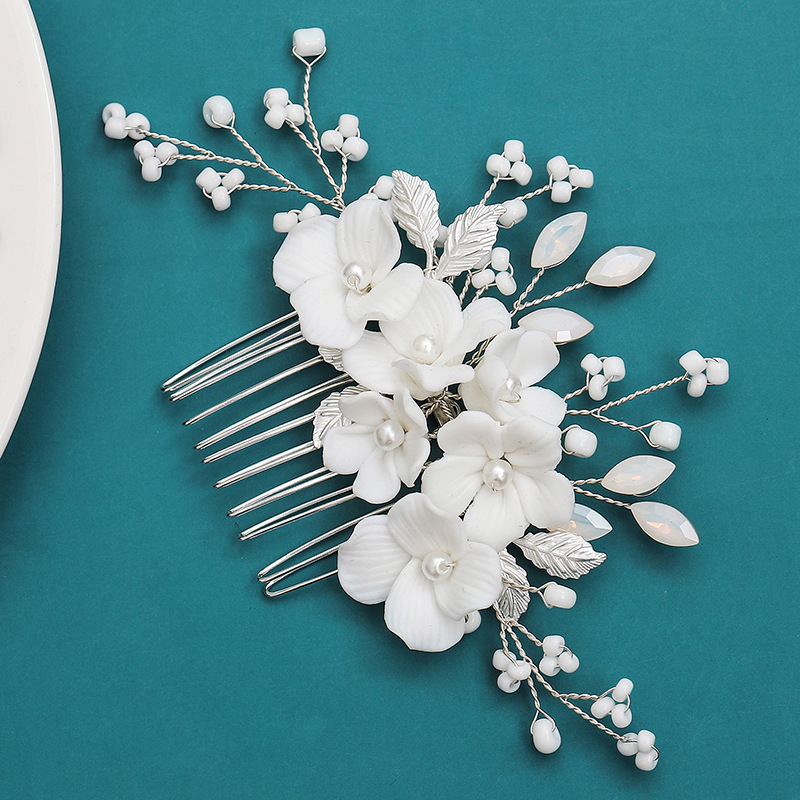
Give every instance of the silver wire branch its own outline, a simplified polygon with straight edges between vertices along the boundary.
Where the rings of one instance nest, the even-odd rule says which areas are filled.
[[[511,316],[514,316],[521,308],[522,304],[538,282],[545,273],[545,267],[540,267],[527,287],[519,296],[515,301],[512,307]]]
[[[517,655],[512,652],[509,646],[507,636],[507,632],[511,632],[495,605],[495,610],[501,625],[500,630],[501,646],[504,653],[510,661],[517,661]],[[540,702],[535,686],[529,677],[527,681],[536,710],[538,715],[542,715],[552,719],[542,708]],[[533,663],[528,657],[524,650],[520,641],[515,638],[515,641],[520,657],[527,662],[532,665]]]
[[[341,182],[338,193],[340,197],[344,194],[348,177],[348,160],[347,156],[343,152],[342,157]]]
[[[479,203],[479,205],[485,205],[495,190],[499,183],[500,179],[499,175],[495,175],[492,180],[492,182]]]
[[[591,498],[605,502],[612,505],[630,510],[631,509],[631,505],[618,500],[613,499],[606,496],[595,493],[585,489],[578,485],[577,484],[581,482],[573,482],[573,487],[576,492]]]
[[[516,200],[520,200],[524,202],[542,194],[543,193],[551,190],[553,181],[551,176],[549,183],[533,191],[512,199]]]
[[[596,416],[611,408],[621,405],[634,399],[671,386],[690,379],[688,373],[684,374],[671,379],[634,392],[617,400],[611,401],[593,409],[568,409],[566,413],[571,415]]]
[[[563,399],[567,402],[571,399],[579,396],[584,393],[588,390],[588,380],[586,385],[576,390],[565,395]]]
[[[568,286],[554,293],[537,298],[526,303],[515,303],[511,313],[513,315],[522,310],[559,298],[568,293],[584,287],[589,284],[585,280],[570,286]]]
[[[329,203],[333,206],[342,210],[345,205],[341,197],[340,189],[322,156],[318,146],[311,142],[302,130],[293,122],[287,120],[286,123],[300,138],[314,156],[316,161],[320,165],[327,180],[334,190],[336,197]]]
[[[342,207],[338,204],[336,199],[330,199],[309,191],[303,189],[297,186],[275,186],[263,184],[239,184],[231,189],[231,191],[246,190],[260,190],[286,193],[291,192],[295,192],[299,194],[330,206],[338,210]]]

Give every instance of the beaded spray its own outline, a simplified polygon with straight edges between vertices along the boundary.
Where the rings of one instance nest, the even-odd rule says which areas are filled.
[[[607,413],[638,397],[684,382],[693,398],[728,380],[728,362],[691,351],[680,357],[681,375],[604,403],[610,385],[625,378],[625,364],[619,356],[583,357],[584,385],[563,397],[538,385],[560,361],[559,346],[589,334],[593,324],[571,310],[541,305],[587,286],[622,287],[644,274],[656,254],[642,247],[618,246],[597,258],[582,281],[536,299],[529,296],[545,272],[565,262],[579,246],[587,223],[585,212],[568,213],[547,224],[535,241],[530,260],[532,276],[520,294],[508,249],[495,245],[499,232],[523,221],[529,199],[549,193],[552,202],[566,204],[575,190],[593,186],[593,174],[557,156],[548,161],[545,185],[498,204],[488,203],[501,181],[526,187],[534,176],[521,141],[511,140],[485,163],[492,182],[481,200],[444,227],[435,193],[427,182],[400,170],[380,178],[365,196],[345,205],[348,166],[368,154],[357,116],[342,113],[336,127],[319,133],[311,115],[309,90],[312,67],[327,51],[324,31],[314,27],[294,32],[292,53],[305,67],[301,103],[292,103],[286,88],[272,88],[264,94],[265,124],[274,129],[288,128],[310,151],[331,188],[330,197],[306,190],[275,170],[237,130],[231,101],[218,95],[204,102],[203,118],[210,127],[228,132],[250,155],[244,159],[217,155],[213,150],[152,131],[147,118],[111,102],[101,113],[107,137],[132,140],[144,180],[159,181],[164,169],[180,161],[209,162],[195,182],[218,212],[230,207],[232,194],[245,190],[299,193],[311,202],[273,217],[274,231],[287,235],[272,264],[275,283],[290,295],[293,311],[231,342],[183,370],[163,385],[172,400],[179,400],[295,347],[314,346],[317,353],[253,384],[186,421],[189,425],[318,365],[330,364],[332,378],[269,404],[198,443],[201,450],[322,396],[318,406],[204,457],[210,463],[296,429],[311,428],[311,440],[269,456],[217,482],[224,487],[304,457],[317,458],[317,466],[234,507],[232,517],[287,499],[342,475],[351,476],[342,487],[289,508],[241,532],[246,540],[359,498],[377,507],[304,543],[263,569],[257,576],[271,598],[337,574],[344,591],[362,603],[384,603],[385,624],[412,649],[441,652],[481,624],[480,610],[491,608],[499,624],[500,645],[492,659],[501,691],[512,693],[525,683],[536,708],[530,731],[539,753],[554,753],[562,741],[554,719],[541,707],[540,692],[548,694],[616,741],[617,749],[645,772],[654,769],[660,755],[650,730],[630,731],[632,682],[625,677],[601,694],[560,692],[548,679],[578,670],[579,660],[560,635],[539,638],[520,621],[534,595],[548,608],[572,608],[576,591],[552,580],[534,586],[527,573],[531,566],[561,580],[577,579],[606,560],[591,544],[611,531],[611,524],[593,508],[575,502],[575,494],[628,510],[644,533],[666,546],[697,545],[698,535],[686,516],[671,506],[641,498],[629,503],[585,488],[596,483],[612,494],[640,498],[655,491],[674,469],[674,463],[656,455],[633,455],[599,478],[571,480],[556,470],[564,454],[588,459],[596,452],[597,435],[577,424],[561,425],[568,418],[618,426],[640,434],[653,450],[674,451],[680,443],[681,427],[662,419],[635,426]],[[337,554],[337,569],[282,588],[275,588],[300,570]],[[400,230],[420,254],[421,265],[399,262]],[[269,175],[273,183],[247,183],[242,167]],[[308,557],[303,554],[352,531],[348,539]],[[485,293],[491,289],[514,299],[508,307]],[[576,409],[573,402],[586,395],[598,406]],[[327,159],[339,161],[336,178]]]

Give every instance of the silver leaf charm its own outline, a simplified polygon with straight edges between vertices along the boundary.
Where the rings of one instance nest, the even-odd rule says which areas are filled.
[[[517,621],[527,609],[530,601],[530,592],[524,588],[529,585],[527,573],[507,550],[503,550],[499,555],[501,564],[503,587],[497,602],[498,609],[503,616]]]
[[[448,233],[436,272],[435,277],[440,279],[470,270],[482,269],[489,262],[491,251],[497,237],[497,221],[505,211],[503,205],[478,205],[469,208],[455,219],[448,229]]]
[[[554,577],[565,579],[576,579],[598,566],[606,559],[606,554],[595,551],[589,542],[572,533],[560,531],[546,531],[537,533],[528,533],[514,542],[534,565]]]
[[[392,174],[394,185],[391,203],[394,216],[400,226],[406,231],[409,241],[415,246],[425,251],[428,262],[428,267],[432,265],[435,252],[435,244],[441,224],[439,216],[439,204],[435,193],[427,181],[403,171],[395,170]]]
[[[343,366],[342,355],[342,350],[337,348],[320,347],[318,348],[320,355],[324,361],[332,366],[337,370],[341,372],[345,371]]]
[[[324,399],[314,413],[312,442],[316,448],[321,448],[326,435],[332,428],[350,425],[352,421],[345,417],[341,411],[339,405],[340,398],[357,395],[367,389],[361,386],[344,388],[341,392],[335,392]]]

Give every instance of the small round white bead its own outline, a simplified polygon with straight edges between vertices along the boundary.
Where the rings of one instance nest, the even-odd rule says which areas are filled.
[[[523,220],[527,214],[528,209],[524,201],[517,198],[504,202],[505,211],[498,220],[498,225],[505,228],[509,228]]]
[[[627,678],[622,678],[617,684],[612,691],[611,696],[616,703],[624,703],[629,698],[634,686],[633,682]]]
[[[499,154],[491,154],[486,161],[486,169],[489,174],[495,177],[503,178],[508,176],[510,171],[511,165],[508,159]]]
[[[503,692],[510,693],[517,691],[520,685],[519,681],[513,679],[507,672],[503,671],[497,677],[497,685]]]
[[[577,656],[566,650],[558,656],[558,665],[560,669],[566,673],[574,673],[579,667],[580,662]]]
[[[210,167],[205,167],[198,175],[195,180],[196,185],[200,188],[209,193],[215,188],[221,184],[221,180],[217,171]]]
[[[572,427],[567,430],[564,437],[564,450],[571,454],[581,458],[588,458],[594,455],[596,451],[598,443],[597,436],[591,431],[578,427]]]
[[[592,171],[587,169],[572,168],[569,172],[568,178],[571,185],[577,188],[591,188],[593,184],[594,178]]]
[[[179,150],[177,146],[171,142],[162,142],[155,148],[155,155],[164,166],[174,163],[176,157],[179,153]]]
[[[639,770],[646,771],[652,771],[657,766],[658,760],[658,754],[654,749],[645,753],[640,752],[635,755],[635,765]]]
[[[486,268],[472,275],[470,279],[472,285],[476,290],[490,286],[494,281],[496,276],[493,270],[489,268]]]
[[[505,142],[502,154],[507,159],[512,162],[522,162],[524,158],[524,145],[522,141],[512,139]]]
[[[630,708],[623,704],[617,704],[612,708],[611,715],[611,720],[613,725],[618,728],[625,728],[631,723],[632,715]]]
[[[296,213],[290,212],[278,212],[273,217],[273,229],[279,233],[288,233],[298,222],[298,217]]]
[[[560,668],[557,657],[545,655],[540,661],[538,667],[540,672],[549,677],[553,677],[560,672]]]
[[[553,583],[549,583],[545,588],[543,594],[544,601],[547,605],[568,610],[574,606],[577,598],[576,592],[569,587]]]
[[[512,275],[507,272],[501,272],[496,275],[495,283],[500,293],[505,296],[510,296],[516,293],[517,287],[516,282]]]
[[[608,389],[606,378],[601,374],[592,376],[588,385],[588,392],[591,398],[596,401],[601,401],[606,397]]]
[[[365,157],[368,151],[368,144],[364,139],[358,136],[350,136],[345,139],[341,148],[351,161],[360,161]]]
[[[337,128],[344,138],[357,137],[359,134],[359,120],[357,116],[350,114],[342,114],[339,118]]]
[[[643,753],[651,751],[655,744],[655,736],[650,730],[640,730],[637,735],[637,747],[638,751]]]
[[[561,204],[569,202],[572,192],[572,185],[566,181],[557,181],[552,185],[551,194],[551,199],[553,202]]]
[[[212,190],[211,195],[212,203],[216,211],[223,211],[228,209],[231,204],[231,199],[228,190],[223,186],[218,186]]]
[[[511,483],[513,476],[513,470],[510,464],[506,461],[502,459],[494,459],[486,464],[483,470],[483,478],[484,484],[494,491],[502,491]]]
[[[412,347],[415,359],[423,363],[432,363],[436,358],[438,354],[438,343],[435,337],[431,334],[420,334],[413,342]]]
[[[154,156],[150,156],[143,159],[141,163],[141,173],[144,180],[148,182],[154,182],[160,179],[162,172],[162,165],[158,158]]]
[[[280,129],[286,120],[286,107],[281,105],[273,105],[267,112],[264,117],[265,123],[270,127],[276,130]]]
[[[263,100],[265,107],[270,108],[276,106],[286,106],[289,102],[289,96],[288,92],[285,88],[277,87],[268,90],[265,94]]]
[[[597,719],[602,719],[610,714],[615,705],[615,701],[610,696],[604,696],[595,701],[590,708],[591,715]]]
[[[565,644],[564,638],[559,635],[547,635],[542,641],[542,647],[543,651],[546,656],[557,656],[564,650]]]
[[[698,398],[702,396],[707,388],[708,382],[706,375],[701,373],[693,376],[689,381],[687,387],[687,393],[692,397]]]
[[[465,633],[468,634],[476,631],[481,624],[482,619],[479,611],[475,610],[468,613],[465,622]]]
[[[324,32],[321,28],[317,27],[294,30],[293,36],[293,52],[298,56],[305,58],[310,58],[322,55],[326,49],[326,40]]]
[[[395,420],[386,420],[378,425],[374,430],[374,439],[379,448],[385,451],[393,450],[402,445],[405,439],[405,431],[400,423]]]
[[[566,158],[562,156],[555,156],[548,161],[546,166],[548,173],[552,176],[555,181],[563,181],[569,176],[569,165]]]
[[[308,202],[301,210],[298,216],[299,221],[303,221],[321,215],[321,210],[314,203]]]
[[[651,428],[648,434],[648,437],[651,443],[656,449],[664,451],[673,451],[677,449],[680,443],[682,432],[680,426],[674,423],[666,421],[657,421]]]
[[[630,757],[636,755],[638,752],[638,748],[637,737],[635,733],[626,733],[624,740],[617,740],[617,749],[622,755]]]
[[[126,129],[126,122],[125,118],[111,116],[105,121],[104,130],[106,137],[119,140],[127,138],[128,132]]]
[[[622,358],[615,356],[608,356],[603,361],[603,374],[610,382],[617,382],[622,380],[626,374],[624,362]]]
[[[697,350],[691,350],[680,357],[679,362],[680,366],[691,376],[697,375],[705,371],[706,367],[706,361]]]
[[[137,140],[145,139],[146,134],[140,131],[150,131],[150,124],[147,118],[142,114],[134,112],[128,115],[125,119],[125,127],[128,128],[127,134],[130,139]]]
[[[729,366],[727,361],[721,358],[706,359],[706,367],[705,372],[709,385],[723,385],[729,381]]]
[[[244,182],[245,176],[242,170],[238,168],[233,168],[221,178],[221,185],[230,190]]]
[[[594,354],[589,353],[580,361],[580,367],[590,375],[596,375],[603,371],[603,361]]]
[[[541,717],[533,723],[531,730],[534,745],[537,750],[544,754],[549,754],[554,752],[560,747],[561,741],[561,735],[557,728],[549,718]]]
[[[326,130],[321,135],[320,140],[320,144],[323,150],[330,152],[341,150],[344,140],[344,138],[340,131],[336,130]]]
[[[499,272],[507,270],[510,265],[510,251],[504,247],[494,247],[491,251],[490,258],[490,262],[493,269]]]
[[[133,148],[134,153],[137,157],[141,164],[145,160],[143,159],[149,158],[154,156],[156,151],[153,145],[150,141],[145,139],[143,140],[137,141]]]
[[[502,671],[506,671],[514,662],[502,649],[498,649],[493,653],[492,664],[495,669]]]
[[[302,105],[291,103],[285,107],[286,113],[286,119],[297,126],[303,125],[305,121],[305,111]]]
[[[519,682],[526,681],[531,674],[531,667],[529,663],[520,659],[518,659],[506,669],[506,673],[514,680]]]
[[[384,175],[379,177],[373,189],[373,193],[380,199],[385,200],[390,200],[393,194],[394,186],[394,181],[392,177],[388,175]]]
[[[533,174],[532,169],[528,164],[522,161],[518,161],[511,165],[509,173],[510,177],[513,178],[516,183],[522,186],[525,186],[529,184]]]
[[[234,117],[234,110],[232,104],[226,97],[220,95],[216,95],[208,98],[204,103],[202,110],[203,117],[206,124],[213,128],[217,128],[226,127],[232,124]]]
[[[104,124],[112,117],[123,119],[125,118],[126,114],[125,108],[119,103],[112,102],[103,107],[101,114],[101,117]]]

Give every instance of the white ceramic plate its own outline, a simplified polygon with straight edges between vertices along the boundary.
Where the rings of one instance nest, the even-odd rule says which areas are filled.
[[[0,122],[0,274],[0,455],[7,444],[28,391],[39,356],[49,316],[57,268],[61,214],[61,170],[56,112],[46,61],[33,16],[26,0],[0,0],[0,102],[3,112]]]

